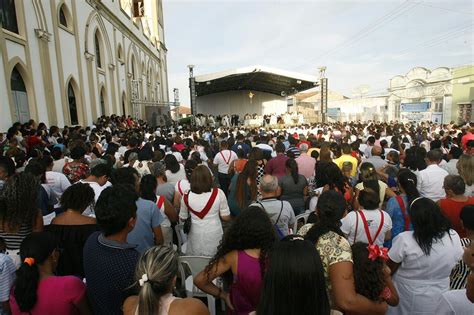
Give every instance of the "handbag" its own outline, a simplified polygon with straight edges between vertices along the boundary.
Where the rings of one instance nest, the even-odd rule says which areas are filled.
[[[211,193],[211,195],[207,203],[204,208],[201,212],[197,212],[189,206],[188,200],[189,192],[183,196],[183,198],[184,202],[187,207],[189,212],[188,216],[184,222],[183,227],[183,231],[184,233],[189,234],[189,233],[191,229],[191,213],[195,214],[198,218],[203,219],[207,214],[210,210],[216,199],[218,194],[218,189],[214,188]]]
[[[184,221],[183,226],[183,231],[185,234],[189,234],[189,233],[191,229],[191,216],[189,215],[187,219]]]

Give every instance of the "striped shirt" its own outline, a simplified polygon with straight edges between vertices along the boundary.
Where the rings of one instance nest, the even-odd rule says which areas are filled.
[[[286,154],[288,157],[288,153],[291,152],[294,154],[294,158],[298,158],[300,156],[300,152],[299,148],[298,148],[294,146],[291,146],[287,149]]]
[[[456,290],[465,289],[466,287],[466,283],[470,270],[468,266],[461,260],[460,260],[456,266],[453,269],[450,276],[450,290]],[[461,244],[464,248],[470,245],[470,243],[471,243],[469,238],[461,238]]]
[[[19,249],[21,244],[23,240],[27,236],[32,233],[32,225],[31,223],[29,224],[22,224],[19,230],[15,232],[8,232],[3,230],[2,226],[0,226],[0,237],[1,239],[2,237],[6,244],[7,250],[14,250]]]
[[[0,253],[0,303],[5,302],[9,300],[10,291],[12,287],[15,278],[15,274],[16,268],[14,263],[12,259],[8,256],[4,254]],[[1,305],[0,307],[0,314],[2,314]]]

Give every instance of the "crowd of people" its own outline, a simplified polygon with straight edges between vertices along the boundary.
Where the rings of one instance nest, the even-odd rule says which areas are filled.
[[[15,123],[0,139],[0,314],[209,314],[217,308],[205,300],[185,296],[186,269],[181,262],[188,256],[207,257],[207,264],[192,280],[197,288],[225,304],[227,314],[401,314],[474,314],[474,124],[352,122],[327,124],[300,125],[287,128],[254,128],[239,124],[238,114],[225,118],[223,123],[151,127],[143,121],[113,115],[100,117],[93,126],[56,127],[34,122]]]
[[[241,117],[237,114],[229,115],[227,114],[215,116],[211,114],[207,115],[203,114],[198,114],[193,117],[196,127],[209,127],[214,128],[217,126],[221,126],[225,128],[242,126],[249,127],[278,127],[303,125],[305,121],[303,113],[299,112],[287,113],[278,114],[274,113],[262,115],[258,115],[257,113],[251,114],[247,113]]]

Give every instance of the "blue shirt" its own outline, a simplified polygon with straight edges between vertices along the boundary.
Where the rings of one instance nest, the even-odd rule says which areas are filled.
[[[135,293],[130,287],[134,282],[134,272],[139,258],[139,254],[135,245],[109,240],[100,232],[94,232],[88,239],[85,244],[83,254],[84,269],[87,285],[87,294],[94,314],[122,314],[122,304],[127,297]]]
[[[137,246],[136,250],[141,253],[145,252],[146,250],[155,245],[154,234],[153,229],[160,226],[160,225],[164,219],[155,203],[149,200],[139,198],[136,202],[137,210],[136,214],[137,218],[135,226],[133,230],[128,234],[127,241],[129,244],[133,244]]]
[[[391,240],[384,242],[386,247],[390,248],[392,244],[392,240],[399,234],[405,231],[405,220],[401,209],[396,197],[391,197],[387,202],[385,211],[389,214],[392,220]],[[405,212],[408,217],[408,203],[406,195],[400,195],[402,198],[405,205]],[[410,223],[409,230],[414,230],[410,221]]]

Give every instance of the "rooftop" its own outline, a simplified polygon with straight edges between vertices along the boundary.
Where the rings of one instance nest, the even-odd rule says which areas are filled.
[[[197,96],[201,96],[233,90],[247,90],[265,92],[281,96],[293,95],[301,91],[307,90],[319,85],[319,78],[315,76],[287,71],[273,68],[256,65],[252,66],[208,74],[195,76],[196,87],[196,92]]]

